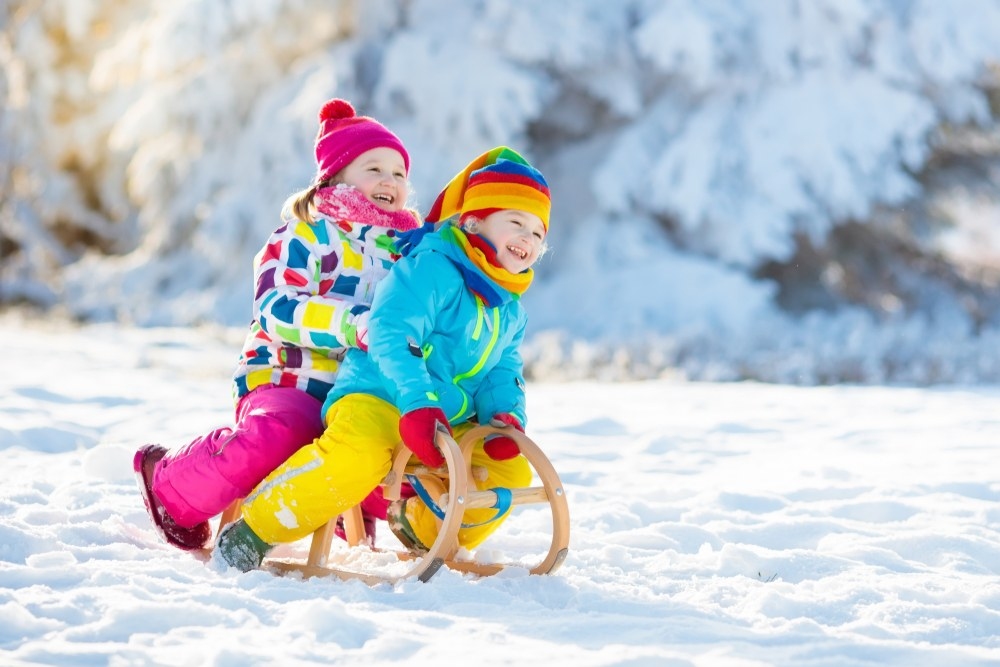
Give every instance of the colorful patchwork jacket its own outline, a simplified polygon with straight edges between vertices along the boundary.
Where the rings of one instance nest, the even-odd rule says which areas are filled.
[[[313,203],[320,214],[315,222],[291,220],[274,232],[254,260],[255,292],[251,325],[234,376],[234,398],[238,400],[249,391],[264,385],[295,387],[323,401],[335,381],[341,360],[349,347],[357,347],[358,319],[371,305],[375,284],[386,276],[397,256],[393,242],[397,234],[419,227],[418,215],[412,211],[386,212],[374,205],[355,188],[341,185],[318,191]]]

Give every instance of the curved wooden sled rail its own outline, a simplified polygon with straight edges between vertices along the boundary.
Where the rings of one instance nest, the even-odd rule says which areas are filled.
[[[484,425],[470,429],[458,443],[444,430],[439,431],[437,441],[448,467],[436,470],[411,464],[411,453],[400,444],[395,450],[392,468],[383,482],[384,496],[390,500],[398,499],[406,473],[416,475],[434,496],[439,491],[438,504],[444,512],[437,539],[425,554],[402,550],[394,552],[400,560],[413,561],[412,567],[401,575],[383,576],[376,573],[350,570],[328,562],[336,518],[313,534],[308,559],[304,562],[291,559],[267,558],[262,566],[278,574],[299,573],[304,577],[332,576],[347,580],[362,580],[369,584],[392,583],[411,577],[426,582],[443,566],[459,571],[485,576],[494,574],[511,565],[525,567],[521,564],[492,564],[454,559],[459,549],[458,536],[465,511],[472,508],[493,507],[498,497],[491,490],[479,491],[469,480],[484,480],[485,470],[471,468],[471,451],[476,441],[494,433],[502,433],[516,442],[541,482],[541,486],[512,490],[512,506],[536,503],[549,503],[552,521],[552,538],[548,551],[542,560],[528,571],[533,574],[548,574],[557,571],[568,553],[569,531],[569,510],[564,488],[551,462],[531,439],[514,429]],[[356,506],[343,515],[346,536],[350,545],[355,546],[364,542],[365,537],[360,507]],[[230,520],[235,516],[227,510]]]

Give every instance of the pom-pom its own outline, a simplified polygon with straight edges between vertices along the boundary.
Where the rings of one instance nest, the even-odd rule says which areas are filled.
[[[319,121],[349,118],[356,116],[355,110],[349,102],[341,99],[332,99],[324,104],[319,113]]]

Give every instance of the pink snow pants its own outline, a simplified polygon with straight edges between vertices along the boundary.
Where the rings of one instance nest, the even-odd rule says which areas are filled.
[[[220,428],[196,439],[181,449],[165,456],[157,466],[153,478],[153,492],[176,523],[184,527],[192,527],[219,514],[234,500],[244,497],[272,471],[300,448],[322,435],[325,429],[321,414],[322,402],[303,391],[294,388],[262,386],[245,395],[237,404],[235,428]]]

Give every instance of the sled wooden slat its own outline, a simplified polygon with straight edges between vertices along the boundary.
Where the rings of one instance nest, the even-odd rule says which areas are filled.
[[[366,542],[367,538],[364,526],[362,510],[360,505],[357,505],[343,514],[346,540],[350,546],[356,546]],[[330,534],[331,540],[334,535]]]
[[[459,504],[465,509],[492,508],[497,506],[498,500],[498,494],[492,490],[484,490],[482,491],[470,491],[463,499],[459,499]],[[511,495],[511,506],[527,504],[549,502],[545,487],[530,487],[521,489],[510,489]],[[449,501],[448,494],[446,493],[441,496],[439,503],[445,504]]]
[[[393,582],[382,575],[372,573],[342,569],[334,567],[314,566],[286,558],[271,558],[266,563],[266,567],[277,574],[282,575],[298,575],[305,579],[312,578],[338,578],[345,581],[361,581],[369,585],[375,585]],[[447,568],[464,574],[472,574],[478,576],[493,576],[510,565],[491,563],[481,563],[473,561],[449,559],[443,561],[442,565]],[[404,551],[393,552],[399,560],[409,561],[419,559],[423,555]]]
[[[326,578],[335,577],[348,581],[359,580],[370,586],[387,583],[387,578],[381,575],[356,571],[336,569],[322,566],[316,566],[288,559],[268,558],[263,566],[275,574],[282,575],[288,575],[295,574],[307,579],[318,577]]]
[[[314,532],[312,536],[310,549],[306,564],[309,566],[321,566],[325,564],[329,553],[329,546],[335,533],[336,519],[328,522]]]

